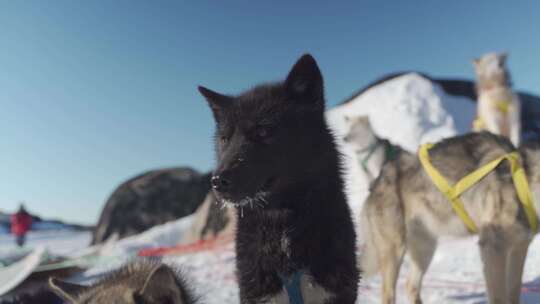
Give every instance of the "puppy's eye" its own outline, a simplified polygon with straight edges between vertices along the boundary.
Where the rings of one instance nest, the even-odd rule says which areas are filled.
[[[269,127],[265,126],[259,126],[256,128],[255,135],[256,139],[260,140],[264,140],[270,137],[271,133],[271,129]]]
[[[224,136],[220,136],[220,141],[223,143],[227,143],[229,139],[227,138],[229,137]]]

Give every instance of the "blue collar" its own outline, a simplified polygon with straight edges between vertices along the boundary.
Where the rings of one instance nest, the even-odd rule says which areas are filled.
[[[302,271],[296,271],[288,276],[278,273],[278,275],[282,283],[283,287],[286,291],[289,299],[289,304],[302,304],[304,303],[301,291],[301,284]]]

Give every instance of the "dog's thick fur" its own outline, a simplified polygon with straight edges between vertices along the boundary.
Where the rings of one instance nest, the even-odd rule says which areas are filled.
[[[477,120],[473,127],[475,131],[488,131],[492,133],[504,136],[510,139],[515,146],[519,146],[521,135],[521,104],[519,98],[512,90],[511,86],[510,75],[506,67],[507,54],[502,54],[489,53],[473,61],[477,78],[477,89],[478,101]],[[505,106],[501,110],[501,104]]]
[[[100,304],[104,303],[127,304],[188,304],[197,303],[196,299],[192,294],[183,276],[179,271],[157,261],[145,259],[144,260],[133,262],[126,265],[121,268],[106,275],[105,278],[90,286],[84,286],[66,282],[53,278],[49,280],[49,287],[68,304]]]
[[[214,191],[219,201],[239,208],[236,240],[237,268],[239,279],[241,303],[289,303],[279,276],[287,277],[299,271],[303,273],[301,287],[305,303],[329,303],[352,304],[356,300],[359,276],[355,256],[355,233],[349,209],[345,198],[340,159],[333,137],[325,123],[323,84],[322,76],[314,58],[305,54],[294,66],[284,82],[259,86],[236,97],[225,96],[201,87],[199,88],[212,108],[217,124],[217,153],[218,163],[213,180]]]
[[[50,290],[44,288],[40,288],[39,290],[31,292],[20,294],[8,300],[4,300],[0,301],[0,304],[37,304],[35,303],[44,304],[60,304],[64,303],[63,300]]]
[[[417,156],[403,151],[396,159],[384,166],[380,176],[376,181],[362,211],[361,219],[367,245],[361,256],[362,270],[369,274],[380,271],[383,277],[383,303],[394,303],[396,282],[404,253],[408,251],[412,264],[407,283],[407,291],[412,303],[421,303],[420,296],[422,278],[430,263],[440,236],[465,236],[470,234],[465,225],[452,209],[451,204],[435,186],[421,165]],[[467,211],[479,229],[479,244],[483,263],[489,303],[519,303],[522,273],[528,246],[533,236],[521,204],[518,199],[509,170],[509,164],[505,161],[461,196]],[[515,149],[507,139],[487,132],[482,132],[446,139],[429,150],[432,163],[450,183],[454,184],[467,174],[494,159]],[[540,146],[535,144],[524,144],[519,151],[532,190],[537,199],[540,191]],[[536,199],[535,207],[538,215],[539,205]]]
[[[368,116],[362,116],[350,117],[346,116],[345,119],[348,126],[348,132],[342,140],[354,149],[358,164],[365,175],[369,184],[370,184],[378,177],[382,167],[389,160],[389,150],[393,154],[400,149],[398,146],[392,144],[387,140],[378,137],[373,130]]]

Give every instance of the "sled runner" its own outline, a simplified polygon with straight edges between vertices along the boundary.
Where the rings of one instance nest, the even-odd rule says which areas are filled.
[[[20,284],[29,276],[30,276],[39,265],[41,261],[45,258],[46,254],[45,248],[41,247],[36,249],[25,257],[19,261],[15,262],[8,266],[0,268],[0,296],[5,294]]]
[[[7,253],[9,254],[2,254],[2,256],[0,256],[0,269],[1,269],[23,259],[33,252],[33,250],[27,249],[21,249],[17,248],[12,252]]]

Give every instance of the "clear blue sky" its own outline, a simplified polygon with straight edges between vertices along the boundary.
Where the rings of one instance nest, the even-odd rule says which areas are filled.
[[[387,73],[402,70],[419,70],[436,76],[473,78],[473,71],[470,62],[473,57],[491,50],[510,52],[510,66],[516,87],[540,94],[540,1],[534,1],[335,1],[154,1],[18,1],[0,0],[0,210],[12,211],[20,200],[25,200],[30,210],[45,216],[90,223],[95,221],[107,197],[119,183],[134,175],[150,169],[186,165],[205,171],[212,167],[214,160],[211,146],[212,116],[195,88],[198,83],[225,93],[236,93],[262,81],[280,80],[301,53],[311,52],[318,60],[325,77],[328,104],[334,105],[371,81]]]

